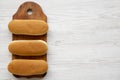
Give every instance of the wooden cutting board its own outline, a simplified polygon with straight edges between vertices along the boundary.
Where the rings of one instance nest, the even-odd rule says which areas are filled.
[[[13,16],[13,21],[14,19],[21,20],[27,20],[25,19],[30,20],[30,19],[37,20],[42,20],[46,22],[47,22],[47,16],[43,13],[42,9],[37,3],[31,2],[26,2],[21,5],[20,6],[17,11]],[[40,36],[34,36],[22,35],[18,35],[12,34],[12,40],[43,40],[47,42],[47,34]],[[40,56],[31,56],[33,57],[29,56],[22,56],[12,55],[12,60],[15,59],[38,59],[47,61],[47,53],[46,55]],[[32,76],[29,77],[41,77],[45,75],[46,73],[42,75]],[[21,76],[15,75],[13,76],[19,77]],[[28,13],[31,12],[31,14]]]

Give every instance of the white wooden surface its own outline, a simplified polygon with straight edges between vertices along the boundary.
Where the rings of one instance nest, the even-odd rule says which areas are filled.
[[[47,74],[45,77],[41,79],[37,78],[33,78],[29,79],[29,80],[120,80],[120,0],[33,0],[36,2],[41,5],[44,11],[48,17],[49,30],[48,35],[48,44],[49,48],[48,55],[48,59],[49,69]],[[20,5],[21,4],[28,0],[0,0],[0,80],[28,80],[28,79],[24,78],[16,78],[9,73],[7,69],[7,65],[11,60],[11,55],[7,49],[8,45],[11,40],[11,33],[9,32],[7,27],[8,23],[12,18],[12,16],[16,11]]]

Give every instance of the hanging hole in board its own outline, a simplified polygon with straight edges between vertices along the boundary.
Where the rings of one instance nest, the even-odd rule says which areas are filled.
[[[28,15],[32,15],[32,9],[28,9],[27,12]]]

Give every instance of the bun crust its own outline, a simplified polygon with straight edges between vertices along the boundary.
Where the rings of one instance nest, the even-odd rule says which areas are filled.
[[[12,41],[9,45],[8,48],[11,53],[15,55],[24,56],[38,56],[45,55],[47,53],[48,47],[46,42],[42,40],[14,40],[16,41]]]
[[[42,35],[46,34],[48,30],[48,26],[46,22],[41,20],[13,20],[9,22],[8,27],[10,31],[14,34],[23,35]]]
[[[48,68],[48,66],[47,62],[46,62],[43,60],[31,60],[19,59],[15,59],[17,60],[13,60],[9,63],[8,67],[8,70],[13,74],[23,76],[29,76],[43,74],[47,72]]]

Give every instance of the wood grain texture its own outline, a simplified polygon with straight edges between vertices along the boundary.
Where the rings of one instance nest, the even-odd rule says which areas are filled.
[[[0,0],[0,56],[2,56],[2,58],[0,58],[0,79],[3,80],[57,80],[120,80],[120,0],[56,0],[33,0],[36,2],[41,5],[42,8],[48,17],[49,32],[48,33],[48,47],[49,47],[47,59],[48,59],[49,69],[47,74],[44,78],[40,79],[38,78],[34,78],[30,79],[22,78],[19,79],[12,76],[7,70],[7,65],[8,63],[11,59],[11,55],[8,51],[7,48],[8,44],[11,40],[11,35],[7,27],[8,22],[10,21],[13,14],[17,9],[21,3],[22,3],[28,0]]]

